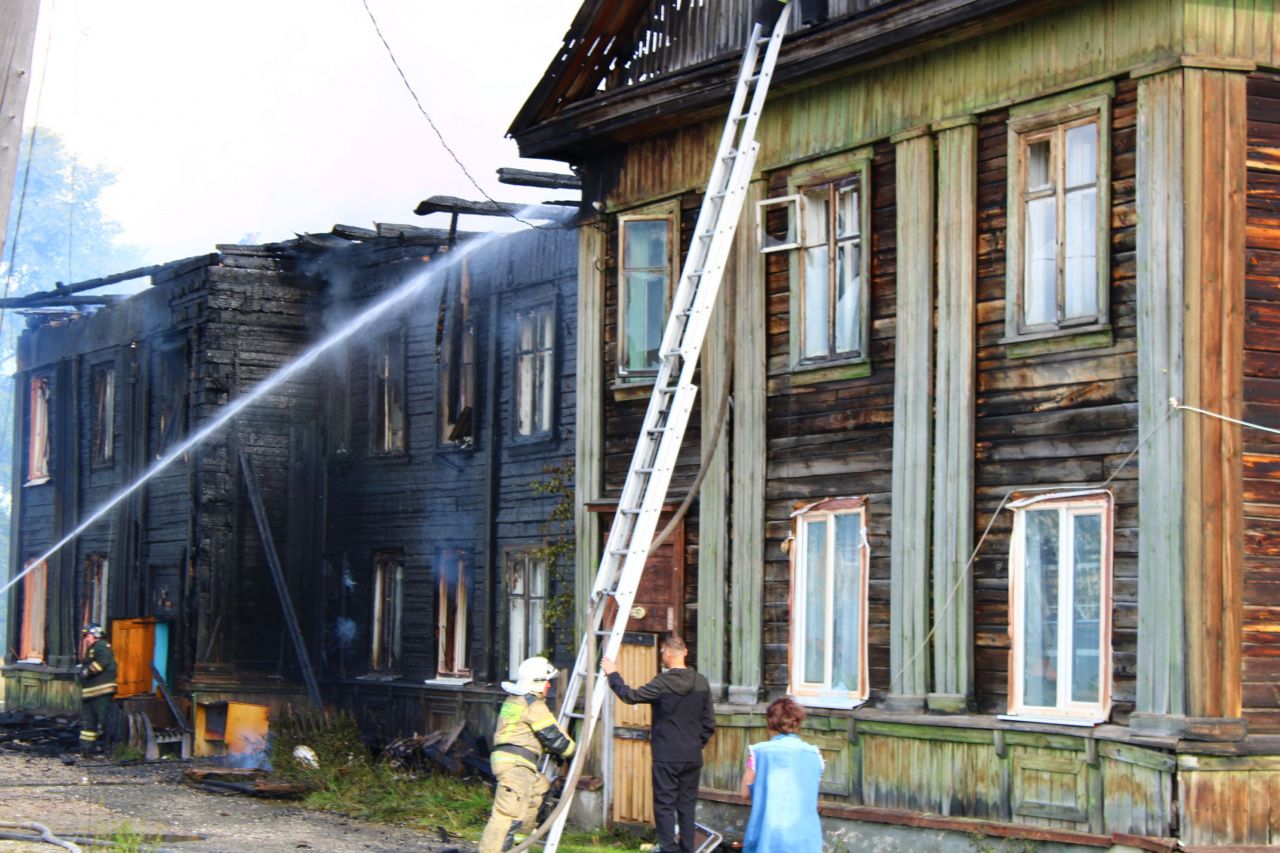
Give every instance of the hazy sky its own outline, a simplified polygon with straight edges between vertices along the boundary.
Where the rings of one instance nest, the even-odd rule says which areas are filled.
[[[106,213],[124,226],[126,241],[144,247],[147,263],[211,252],[216,242],[285,240],[295,232],[328,230],[335,222],[369,227],[374,220],[445,227],[447,216],[417,217],[411,212],[418,201],[436,193],[480,198],[419,113],[373,29],[362,0],[42,0],[26,123],[55,129],[80,158],[112,168],[119,178],[106,199]],[[367,0],[426,110],[475,178],[496,199],[533,202],[572,194],[500,185],[493,172],[501,165],[564,171],[564,164],[522,160],[504,132],[556,52],[580,0]],[[486,221],[471,217],[462,227],[486,227]]]

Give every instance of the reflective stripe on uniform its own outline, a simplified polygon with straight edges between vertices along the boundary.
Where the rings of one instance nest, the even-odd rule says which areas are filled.
[[[99,696],[114,694],[118,685],[114,682],[107,682],[107,683],[81,688],[81,698],[91,698]]]
[[[89,730],[80,730],[79,739],[83,741],[95,741],[99,738],[99,734],[95,731]]]
[[[95,660],[87,666],[87,670],[93,673],[98,673],[102,672],[104,668],[99,662]]]

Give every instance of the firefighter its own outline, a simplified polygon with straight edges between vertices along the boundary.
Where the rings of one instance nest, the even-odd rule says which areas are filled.
[[[102,626],[96,623],[90,623],[84,627],[82,634],[92,640],[79,668],[81,679],[81,716],[80,747],[82,754],[101,750],[102,746],[100,740],[105,732],[108,716],[117,687],[117,666],[110,644],[105,638],[105,632]]]
[[[545,751],[564,759],[571,756],[575,748],[574,741],[559,727],[545,700],[550,681],[558,671],[546,658],[539,656],[524,660],[518,668],[516,682],[503,682],[502,687],[509,694],[500,711],[490,759],[496,782],[493,810],[480,841],[479,853],[497,853],[511,849],[518,831],[530,832],[536,825],[537,813],[549,788],[548,780],[538,769],[538,762]]]

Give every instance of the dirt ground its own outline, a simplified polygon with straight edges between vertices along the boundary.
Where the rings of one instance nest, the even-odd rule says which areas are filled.
[[[107,836],[127,825],[137,832],[175,837],[159,846],[180,853],[280,853],[310,850],[326,853],[391,853],[398,851],[476,850],[473,845],[455,840],[446,841],[407,829],[373,824],[237,794],[220,795],[196,789],[182,782],[183,764],[115,766],[92,760],[76,766],[64,766],[58,759],[0,752],[0,821],[39,821],[58,834]],[[1,852],[46,853],[59,849],[50,845],[0,840]],[[199,835],[203,840],[177,841],[176,837]]]

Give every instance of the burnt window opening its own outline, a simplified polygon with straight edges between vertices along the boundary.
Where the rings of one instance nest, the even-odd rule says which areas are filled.
[[[512,679],[516,678],[519,664],[528,657],[542,653],[548,649],[545,608],[548,591],[547,558],[536,550],[509,552],[506,557],[508,606],[508,645],[509,674]]]
[[[44,662],[46,645],[47,585],[48,574],[47,563],[42,562],[24,576],[21,587],[21,597],[18,658],[22,661],[31,662]],[[27,560],[24,569],[30,568],[35,561]]]
[[[157,458],[161,457],[185,437],[187,426],[187,362],[185,341],[160,349],[156,363],[156,372],[153,384],[153,397],[155,401],[158,436]]]
[[[518,437],[539,437],[549,435],[553,428],[555,377],[554,357],[555,337],[555,312],[553,306],[548,305],[516,313],[515,388],[515,432]]]
[[[371,415],[371,450],[376,454],[400,454],[406,450],[405,375],[405,339],[403,330],[398,329],[378,341],[373,351],[371,386],[371,404],[373,408]]]
[[[401,659],[401,630],[403,595],[403,557],[397,553],[382,552],[374,554],[373,591],[373,605],[372,609],[370,667],[374,672],[394,672],[399,670]]]
[[[108,619],[108,595],[109,561],[106,554],[89,554],[84,561],[81,591],[81,626],[96,623],[105,627]]]
[[[50,383],[48,377],[33,377],[30,382],[29,399],[27,485],[33,485],[48,481],[50,474],[49,409],[50,393]]]
[[[474,442],[474,410],[476,387],[476,325],[470,302],[470,282],[468,268],[464,260],[460,276],[450,278],[442,293],[437,324],[436,350],[439,373],[438,398],[439,435],[441,444],[468,447]]]
[[[466,677],[470,674],[467,656],[468,598],[472,569],[470,551],[458,549],[439,549],[436,554],[435,566],[437,629],[437,676],[452,677]]]
[[[345,354],[338,355],[339,363],[334,367],[327,389],[326,409],[327,413],[326,448],[330,455],[346,455],[350,453],[351,437],[351,397],[350,364]]]
[[[93,406],[91,420],[91,465],[95,468],[111,467],[114,460],[115,420],[115,371],[113,365],[106,364],[93,366],[91,374],[91,387]]]

